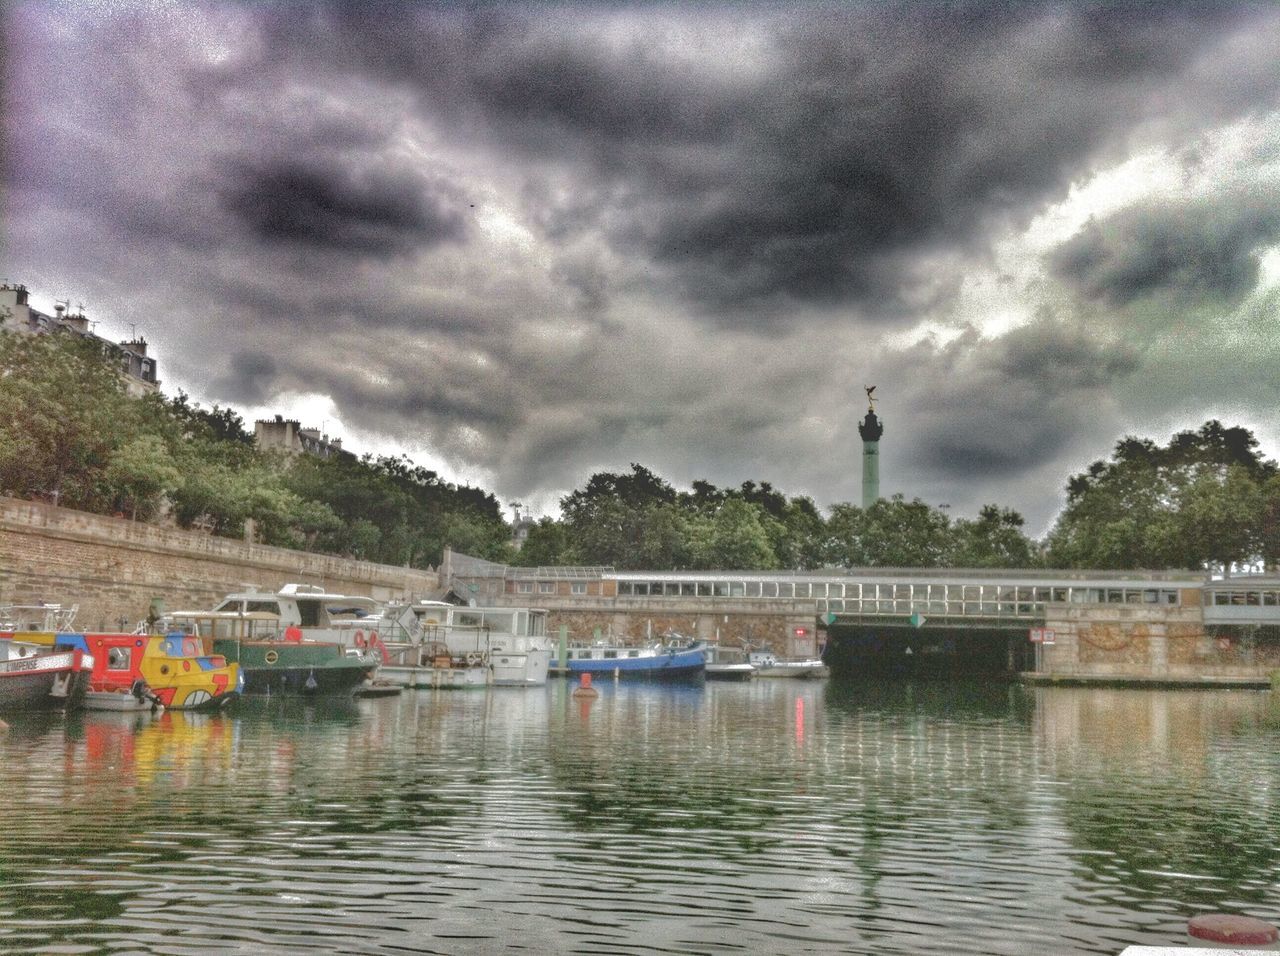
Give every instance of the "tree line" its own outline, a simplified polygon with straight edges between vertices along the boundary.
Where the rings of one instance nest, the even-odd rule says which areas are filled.
[[[127,395],[110,347],[96,339],[62,333],[46,335],[0,334],[0,493],[146,521],[168,520],[181,527],[241,538],[249,521],[256,540],[272,545],[349,556],[377,562],[422,567],[437,564],[444,546],[497,560],[509,556],[510,531],[495,497],[481,489],[450,483],[404,457],[290,455],[258,449],[242,418],[230,408],[203,408],[181,393],[174,399],[155,392],[137,399]]]
[[[0,493],[239,537],[250,520],[258,541],[418,568],[438,564],[443,547],[515,565],[608,565],[620,569],[806,569],[865,566],[1144,569],[1197,569],[1259,562],[1273,568],[1280,557],[1280,467],[1262,456],[1251,432],[1210,420],[1197,430],[1177,433],[1163,446],[1148,438],[1124,437],[1111,454],[1066,481],[1066,505],[1043,540],[1030,538],[1019,512],[992,502],[974,516],[952,518],[945,509],[896,495],[864,508],[842,501],[822,510],[807,496],[788,496],[763,480],[723,488],[699,479],[681,491],[640,463],[621,473],[599,472],[561,499],[561,516],[537,521],[517,552],[495,496],[483,489],[450,483],[405,457],[290,456],[257,448],[241,417],[229,408],[204,409],[184,395],[129,398],[104,344],[71,335],[0,335]]]

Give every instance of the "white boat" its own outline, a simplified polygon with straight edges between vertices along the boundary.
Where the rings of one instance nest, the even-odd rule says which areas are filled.
[[[218,612],[263,612],[278,615],[282,630],[295,629],[306,640],[339,643],[350,656],[372,656],[380,662],[377,678],[403,687],[454,688],[545,685],[552,652],[546,633],[547,611],[533,608],[468,607],[437,601],[383,604],[366,596],[331,593],[318,586],[290,583],[274,593],[255,589],[229,594],[214,610]]]
[[[706,678],[710,680],[724,680],[745,681],[755,676],[756,668],[748,659],[748,654],[745,649],[725,647],[714,645],[707,645],[704,652],[706,657]]]
[[[779,659],[772,652],[760,651],[749,654],[749,660],[759,677],[812,679],[828,677],[830,671],[820,658],[798,659]]]

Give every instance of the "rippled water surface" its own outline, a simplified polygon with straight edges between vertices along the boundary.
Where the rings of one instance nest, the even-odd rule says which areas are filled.
[[[580,704],[555,680],[547,689],[439,692],[327,706],[247,701],[225,716],[52,715],[17,719],[0,740],[0,950],[207,952],[285,952],[1118,953],[1128,944],[1183,944],[1187,917],[1210,909],[1279,916],[1280,703],[1269,693],[770,682],[682,687],[604,684],[599,700]]]

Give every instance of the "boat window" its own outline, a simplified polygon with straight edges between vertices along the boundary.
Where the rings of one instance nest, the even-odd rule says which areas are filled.
[[[605,650],[603,653],[603,657],[606,659],[613,659],[617,658],[617,650]]]
[[[631,650],[627,652],[627,658],[635,658],[639,656],[639,650]]]
[[[241,610],[241,601],[237,599],[227,599],[217,605],[213,608],[213,612],[232,611],[237,611]]]
[[[131,659],[130,649],[126,647],[113,647],[109,649],[107,657],[107,668],[113,670],[126,670],[130,669]]]
[[[280,615],[280,610],[278,602],[272,601],[247,601],[245,608],[247,612],[265,612]]]
[[[299,612],[300,621],[300,625],[304,627],[316,627],[320,626],[320,621],[321,603],[317,600],[298,600],[297,604]]]

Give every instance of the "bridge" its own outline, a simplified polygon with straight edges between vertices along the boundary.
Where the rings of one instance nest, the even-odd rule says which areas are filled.
[[[781,654],[800,656],[823,651],[836,667],[899,666],[910,657],[914,668],[970,663],[985,671],[1035,671],[1049,676],[1258,681],[1280,665],[1280,578],[1255,576],[1214,578],[1200,572],[1090,571],[956,569],[867,569],[807,571],[620,571],[607,567],[513,567],[448,553],[440,571],[460,594],[479,603],[522,604],[548,608],[553,628],[564,625],[572,639],[641,640],[674,632],[734,645],[766,646]]]

